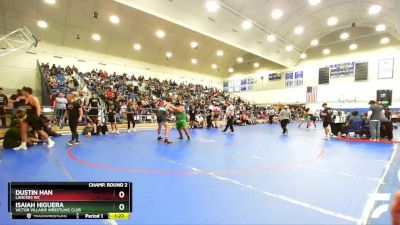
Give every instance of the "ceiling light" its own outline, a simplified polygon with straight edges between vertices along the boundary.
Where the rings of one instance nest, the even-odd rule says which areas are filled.
[[[246,30],[250,29],[252,26],[253,25],[251,21],[247,20],[246,20],[242,22],[242,28]]]
[[[198,43],[194,41],[192,42],[191,42],[190,46],[191,44],[191,48],[196,49],[198,48]]]
[[[212,69],[217,69],[218,65],[217,67],[217,64],[213,64],[211,65]]]
[[[166,52],[166,56],[167,58],[171,58],[172,57],[172,53],[170,52]]]
[[[330,17],[327,21],[327,25],[332,26],[336,25],[338,23],[338,19],[335,17]]]
[[[320,0],[309,0],[309,4],[312,5],[316,5],[320,3],[322,1]]]
[[[298,26],[294,29],[294,33],[297,35],[299,35],[303,33],[304,29],[302,26]]]
[[[273,42],[277,39],[276,38],[275,36],[271,34],[272,35],[268,35],[267,38],[268,42]]]
[[[380,13],[382,8],[380,5],[373,5],[369,8],[368,12],[370,15],[374,15]]]
[[[326,55],[330,54],[331,50],[330,52],[330,49],[324,49],[323,52],[324,55]]]
[[[387,37],[385,37],[381,39],[380,42],[382,44],[386,44],[390,42],[390,39]]]
[[[45,0],[45,3],[50,4],[55,4],[56,2],[56,0]]]
[[[293,50],[293,46],[291,45],[287,45],[286,47],[286,51],[292,51]]]
[[[92,39],[96,41],[98,41],[102,38],[101,37],[99,34],[95,33],[96,34],[92,34]]]
[[[381,32],[386,30],[386,26],[384,24],[380,24],[376,26],[376,31]]]
[[[216,12],[219,8],[220,7],[218,3],[215,1],[209,1],[206,3],[206,7],[209,12]]]
[[[191,61],[192,64],[197,64],[197,59],[193,58]]]
[[[133,48],[136,50],[141,50],[141,45],[137,43],[133,45]]]
[[[111,15],[109,18],[110,22],[114,24],[118,24],[120,20],[118,16],[114,15]]]
[[[236,61],[239,63],[242,63],[243,62],[243,58],[242,57],[238,57]]]
[[[356,50],[358,48],[357,44],[351,44],[349,47],[350,50]]]
[[[346,32],[345,32],[340,35],[340,39],[344,40],[349,38],[349,34]]]
[[[39,20],[37,23],[37,25],[41,28],[47,28],[48,26],[47,22],[43,21],[44,20]]]
[[[317,46],[319,43],[318,39],[314,39],[309,43],[313,46]]]
[[[257,68],[261,65],[257,62],[256,62],[253,64],[254,68]]]
[[[283,14],[282,10],[278,9],[274,9],[271,13],[271,17],[274,19],[278,19],[282,17]]]
[[[163,30],[159,30],[156,32],[156,36],[160,38],[164,38],[165,36],[165,32]]]
[[[223,56],[224,54],[225,53],[221,50],[218,50],[216,53],[217,56]]]
[[[307,58],[307,55],[305,53],[301,53],[300,56],[301,59],[303,59]]]
[[[229,68],[228,71],[230,73],[234,72],[234,69],[233,68]]]

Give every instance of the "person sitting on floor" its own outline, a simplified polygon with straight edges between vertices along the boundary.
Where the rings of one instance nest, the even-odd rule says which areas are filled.
[[[358,111],[354,111],[350,114],[352,115],[348,118],[347,125],[347,127],[351,129],[353,128],[352,125],[356,122],[362,121],[362,118],[360,116]]]
[[[237,125],[242,125],[242,126],[246,125],[247,117],[247,116],[243,111],[241,112],[240,113],[239,120],[239,124]]]
[[[361,136],[365,133],[363,130],[364,124],[363,120],[359,114],[359,112],[357,111],[353,111],[348,117],[346,113],[346,115],[347,121],[345,125],[345,130],[346,134],[341,135],[353,138],[356,137],[363,137]]]
[[[58,137],[62,135],[52,130],[52,128],[54,125],[54,119],[44,116],[46,115],[41,114],[39,117],[39,123],[41,124],[43,131],[47,133],[49,136],[54,137]]]
[[[98,131],[100,135],[105,135],[109,132],[108,127],[106,123],[102,123],[102,121],[99,121],[98,127]]]
[[[250,125],[254,125],[256,124],[256,120],[254,119],[256,119],[253,115],[251,111],[250,110],[247,114],[247,123]],[[278,117],[276,116],[275,115],[273,119],[274,121],[274,122],[278,120]]]
[[[197,114],[196,117],[196,123],[198,126],[198,128],[203,128],[204,126],[205,121],[203,116],[200,112],[200,114]]]
[[[89,138],[93,135],[98,135],[100,134],[100,130],[97,129],[97,126],[95,130],[95,128],[93,123],[87,123],[85,127],[83,128],[82,135],[86,136],[85,137]]]

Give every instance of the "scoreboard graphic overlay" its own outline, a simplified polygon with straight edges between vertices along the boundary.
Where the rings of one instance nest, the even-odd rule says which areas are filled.
[[[8,187],[9,201],[8,210],[13,219],[111,219],[115,220],[120,219],[129,219],[132,208],[132,182],[10,182]]]

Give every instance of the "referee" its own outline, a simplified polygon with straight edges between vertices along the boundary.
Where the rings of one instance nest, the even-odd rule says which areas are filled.
[[[226,115],[227,121],[225,129],[222,132],[226,133],[227,129],[230,128],[232,134],[233,132],[234,134],[233,122],[235,114],[235,108],[229,100],[227,102]]]
[[[69,126],[72,134],[70,142],[65,143],[69,146],[80,144],[78,132],[77,131],[78,123],[82,121],[83,112],[82,107],[79,101],[72,95],[68,95],[67,97],[68,103],[66,107],[66,111],[64,115],[63,122],[67,118],[68,118]]]

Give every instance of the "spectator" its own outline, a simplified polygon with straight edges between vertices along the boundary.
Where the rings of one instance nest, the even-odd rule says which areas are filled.
[[[369,139],[372,141],[378,141],[380,138],[380,130],[382,115],[382,106],[378,105],[375,100],[371,100],[369,103],[370,107],[371,115],[369,119],[369,125],[371,138]]]
[[[381,118],[380,136],[382,138],[387,138],[388,140],[392,140],[393,138],[393,124],[388,118],[383,115]]]
[[[362,121],[362,118],[360,116],[358,111],[353,111],[347,122],[347,126],[352,129],[353,129],[355,128],[351,126],[356,122],[358,122]]]
[[[0,87],[0,116],[1,122],[3,127],[6,127],[6,114],[5,107],[9,106],[8,105],[8,100],[7,96],[3,93],[3,88]]]
[[[70,146],[80,144],[79,137],[79,135],[77,131],[78,123],[82,121],[82,120],[83,115],[82,104],[77,100],[76,95],[71,94],[67,96],[68,103],[66,109],[63,120],[65,120],[68,116],[68,120],[71,133],[72,133],[71,138],[66,144]]]
[[[64,123],[64,121],[62,121],[62,119],[64,115],[66,108],[66,106],[68,102],[63,93],[59,93],[58,95],[59,96],[55,98],[56,110],[56,115],[58,126],[61,128]]]

